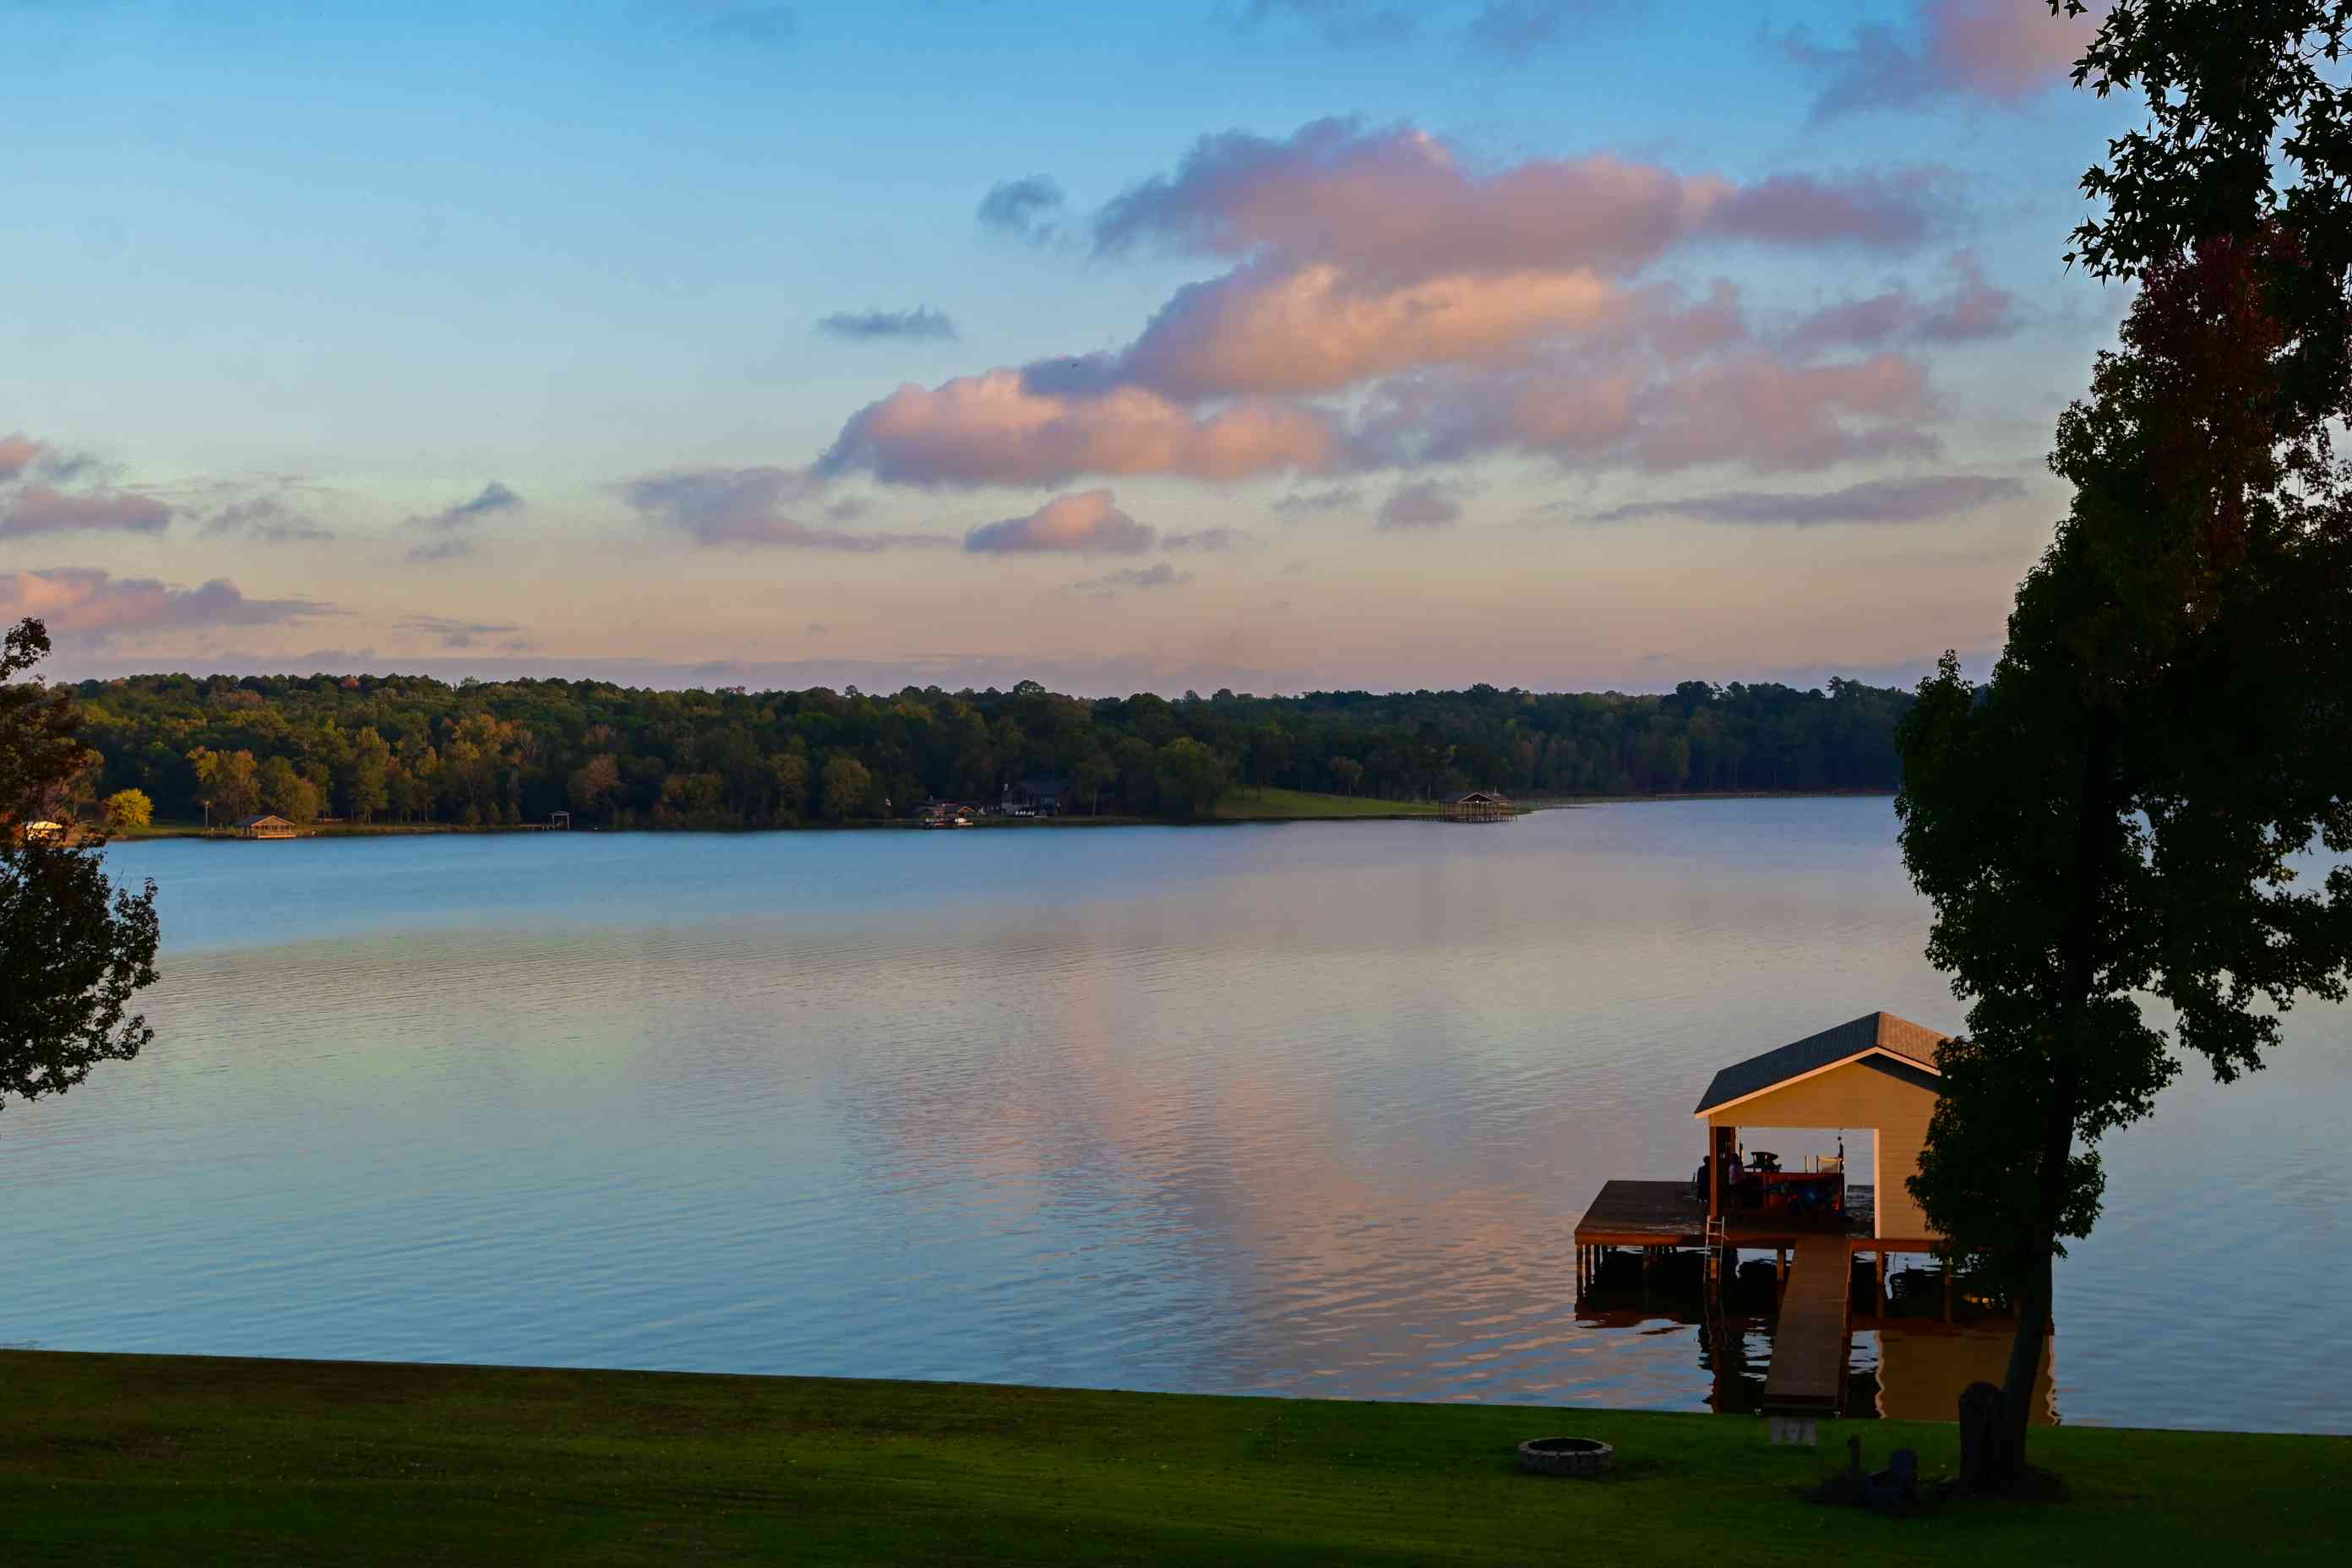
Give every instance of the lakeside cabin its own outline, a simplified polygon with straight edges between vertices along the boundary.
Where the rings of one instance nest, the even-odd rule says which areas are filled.
[[[299,831],[294,823],[277,815],[262,814],[241,818],[232,825],[237,837],[247,839],[290,839],[298,837]]]
[[[1068,791],[1067,781],[1057,775],[1034,773],[1014,781],[1005,787],[1000,801],[1000,813],[1006,816],[1024,817],[1054,816],[1058,812]]]
[[[1450,803],[1454,819],[1462,821],[1485,822],[1507,820],[1516,816],[1516,809],[1507,797],[1492,791],[1472,791],[1457,796]]]
[[[1943,1242],[1905,1185],[1916,1167],[1937,1096],[1937,1049],[1948,1037],[1882,1010],[1727,1066],[1716,1073],[1692,1112],[1707,1129],[1705,1159],[1686,1181],[1608,1181],[1576,1227],[1580,1299],[1589,1290],[1609,1256],[1625,1248],[1640,1251],[1644,1280],[1659,1258],[1681,1250],[1701,1250],[1710,1303],[1737,1274],[1740,1248],[1773,1252],[1780,1313],[1766,1384],[1765,1412],[1788,1425],[1790,1440],[1811,1441],[1814,1417],[1837,1414],[1843,1396],[1855,1259],[1867,1253],[1874,1259],[1874,1301],[1882,1317],[1890,1257],[1937,1252]],[[1776,1153],[1743,1147],[1742,1129],[1839,1132],[1841,1154],[1814,1158],[1804,1170],[1783,1170]],[[1873,1134],[1869,1183],[1850,1184],[1842,1139],[1848,1130]],[[1944,1279],[1944,1317],[1951,1316],[1953,1288],[1948,1268]]]

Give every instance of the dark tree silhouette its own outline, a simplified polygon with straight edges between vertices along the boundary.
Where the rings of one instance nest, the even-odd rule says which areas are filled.
[[[36,680],[16,680],[49,651],[42,623],[26,619],[6,633],[0,648],[0,1103],[62,1092],[80,1083],[99,1061],[131,1059],[152,1036],[142,1017],[127,1012],[133,993],[154,981],[158,926],[153,883],[136,892],[115,887],[102,869],[102,836],[82,824],[75,838],[25,836],[20,829],[64,782],[89,765],[71,701]]]
[[[2001,1411],[2003,1470],[2023,1462],[2027,1411],[2049,1318],[2053,1258],[2094,1225],[2101,1198],[2100,1136],[2143,1116],[2179,1068],[2174,1047],[2201,1055],[2222,1081],[2258,1066],[2298,995],[2340,999],[2352,953],[2352,867],[2307,886],[2296,858],[2314,846],[2352,850],[2352,667],[2340,629],[2352,622],[2352,487],[2330,451],[2327,424],[2279,367],[2305,347],[2294,326],[2268,310],[2279,281],[2304,264],[2291,236],[2206,240],[2192,255],[2147,267],[2118,350],[2100,356],[2090,395],[2062,417],[2051,465],[2076,491],[2051,549],[2019,590],[2003,656],[1985,688],[1970,688],[1949,656],[1903,725],[1902,844],[1907,866],[1936,910],[1929,954],[1969,1004],[1968,1035],[1941,1052],[1942,1089],[1913,1190],[1956,1253],[1980,1256],[2008,1282],[2020,1314]],[[2142,1016],[2143,993],[2171,1009],[2169,1029]]]

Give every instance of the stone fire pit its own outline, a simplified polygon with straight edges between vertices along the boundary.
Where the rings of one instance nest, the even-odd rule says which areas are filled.
[[[1567,1436],[1553,1436],[1522,1442],[1517,1448],[1521,1468],[1530,1474],[1582,1477],[1597,1476],[1612,1468],[1613,1450],[1610,1445],[1592,1439]]]

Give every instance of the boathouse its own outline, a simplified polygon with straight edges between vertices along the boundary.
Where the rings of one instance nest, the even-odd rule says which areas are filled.
[[[1710,1127],[1708,1155],[1710,1217],[1734,1213],[1732,1192],[1743,1126],[1781,1129],[1867,1130],[1873,1132],[1870,1239],[1893,1251],[1929,1252],[1941,1243],[1905,1184],[1916,1167],[1937,1095],[1935,1052],[1947,1037],[1889,1013],[1876,1012],[1738,1063],[1717,1073],[1693,1114]]]
[[[1454,819],[1467,821],[1497,821],[1508,819],[1516,814],[1511,802],[1499,793],[1487,791],[1472,791],[1457,796],[1450,803]]]
[[[1908,1191],[1937,1096],[1937,1051],[1947,1037],[1890,1014],[1878,1011],[1726,1067],[1715,1074],[1692,1114],[1707,1126],[1705,1157],[1694,1177],[1684,1181],[1609,1180],[1576,1227],[1580,1298],[1596,1279],[1611,1254],[1638,1251],[1644,1282],[1657,1259],[1682,1249],[1702,1252],[1710,1303],[1736,1273],[1740,1248],[1774,1254],[1779,1310],[1763,1407],[1811,1442],[1812,1417],[1837,1413],[1843,1400],[1855,1256],[1874,1255],[1876,1300],[1883,1306],[1890,1256],[1934,1252],[1942,1242]],[[1784,1171],[1776,1153],[1743,1147],[1742,1129],[1870,1132],[1873,1144],[1868,1183],[1850,1182],[1843,1152]],[[1945,1314],[1951,1311],[1951,1279],[1946,1273]]]
[[[239,818],[233,826],[238,837],[248,839],[289,839],[298,837],[297,825],[287,819],[269,813]]]

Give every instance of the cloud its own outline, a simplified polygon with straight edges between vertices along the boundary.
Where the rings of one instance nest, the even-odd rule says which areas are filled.
[[[1964,254],[1952,258],[1953,284],[1949,291],[1938,299],[1922,299],[1901,286],[1871,297],[1826,307],[1801,319],[1787,339],[1798,350],[1811,350],[1832,345],[1873,348],[1903,342],[1948,343],[1987,340],[2006,335],[2021,325],[2021,306],[2016,295],[1990,282],[1976,258]]]
[[[1382,503],[1378,514],[1378,525],[1384,530],[1445,528],[1458,521],[1464,510],[1448,488],[1435,481],[1424,480],[1403,484]]]
[[[1197,399],[1238,394],[1289,395],[1340,390],[1369,377],[1420,365],[1523,358],[1529,345],[1554,335],[1601,329],[1631,314],[1634,301],[1619,287],[1588,269],[1483,274],[1461,271],[1378,289],[1360,286],[1338,266],[1318,262],[1293,268],[1255,265],[1180,290],[1119,359],[1119,378],[1173,397]]]
[[[1293,21],[1331,48],[1354,49],[1400,46],[1421,37],[1421,18],[1414,9],[1371,0],[1252,0],[1227,15],[1236,30],[1251,31],[1278,17]],[[1573,26],[1638,7],[1640,0],[1487,0],[1460,28],[1460,40],[1471,53],[1496,61],[1512,62],[1565,37]]]
[[[30,616],[43,618],[52,630],[93,645],[117,637],[161,631],[273,625],[341,613],[332,605],[309,599],[249,599],[228,579],[215,579],[194,588],[174,587],[151,578],[117,578],[99,568],[67,567],[0,574],[0,621]]]
[[[407,520],[410,524],[446,531],[471,526],[483,518],[520,509],[523,504],[521,498],[502,483],[493,480],[470,500],[457,503],[436,514],[412,517]]]
[[[1710,464],[1732,465],[1760,472],[1808,470],[1858,458],[1932,455],[1939,444],[1921,425],[1935,409],[1922,368],[1901,354],[1883,353],[1857,363],[1794,366],[1751,349],[1654,377],[1623,365],[1598,374],[1570,361],[1508,374],[1425,376],[1383,385],[1384,405],[1373,411],[1360,439],[1399,462],[1454,460],[1499,450],[1662,472]]]
[[[1364,500],[1362,491],[1352,486],[1335,486],[1317,491],[1290,493],[1272,502],[1272,510],[1279,514],[1297,515],[1331,512],[1357,509]]]
[[[1346,48],[1391,45],[1410,39],[1418,29],[1414,13],[1400,7],[1360,0],[1251,0],[1231,15],[1232,24],[1239,30],[1252,30],[1278,16],[1297,22],[1329,47]]]
[[[34,440],[20,432],[0,437],[0,482],[14,480],[29,469],[50,450],[46,444]]]
[[[864,471],[885,482],[918,485],[1052,485],[1081,474],[1171,474],[1226,480],[1283,468],[1317,469],[1338,460],[1341,440],[1333,416],[1278,402],[1243,402],[1203,415],[1142,388],[1120,387],[1092,396],[1068,396],[1032,391],[1022,371],[1000,369],[980,376],[959,377],[931,390],[909,384],[853,416],[816,467],[822,476]]]
[[[1720,281],[1697,293],[1640,274],[1675,250],[1726,241],[1803,248],[1904,249],[1927,234],[1934,182],[1782,175],[1745,183],[1609,156],[1529,160],[1492,172],[1474,168],[1447,142],[1420,131],[1326,119],[1278,140],[1239,132],[1202,138],[1170,172],[1132,185],[1092,219],[1098,257],[1149,250],[1225,258],[1223,273],[1178,289],[1126,347],[902,387],[849,416],[815,471],[921,486],[1061,485],[1084,476],[1164,475],[1220,482],[1271,473],[1327,473],[1415,461],[1414,450],[1450,437],[1465,456],[1477,427],[1431,405],[1417,433],[1395,416],[1419,400],[1412,382],[1435,371],[1460,369],[1489,402],[1516,389],[1552,402],[1603,395],[1644,417],[1674,407],[1665,391],[1685,375],[1759,353],[1733,286]],[[1961,329],[1962,317],[1918,305],[1913,337]],[[991,195],[1007,225],[1033,221],[1010,184]],[[1358,413],[1367,403],[1386,412],[1386,424],[1364,427]],[[1559,446],[1512,437],[1505,420],[1495,445]],[[1630,431],[1586,448],[1631,447]],[[1348,412],[1311,399],[1352,397]]]
[[[1074,591],[1097,597],[1110,597],[1124,590],[1139,590],[1182,585],[1194,580],[1194,574],[1178,569],[1163,562],[1143,568],[1122,568],[1073,584]]]
[[[1171,552],[1194,551],[1204,552],[1223,552],[1236,548],[1246,541],[1247,536],[1239,531],[1222,526],[1184,532],[1167,533],[1162,540],[1163,547]]]
[[[1720,175],[1691,175],[1601,153],[1573,159],[1531,159],[1491,174],[1475,172],[1445,141],[1407,125],[1370,131],[1356,120],[1322,119],[1280,141],[1238,131],[1202,137],[1171,174],[1145,179],[1106,205],[1092,224],[1097,254],[1121,255],[1141,248],[1236,258],[1273,255],[1297,266],[1317,259],[1348,267],[1353,276],[1374,279],[1423,279],[1460,271],[1550,271],[1582,268],[1619,277],[1654,260],[1671,247],[1704,238],[1800,246],[1850,245],[1891,250],[1914,246],[1929,232],[1935,181],[1919,175],[1828,181],[1790,174],[1744,185]]]
[[[1590,521],[1602,522],[1638,521],[1658,517],[1683,517],[1705,521],[1804,525],[1838,522],[1905,523],[1928,521],[2025,495],[2025,486],[2017,479],[1997,476],[1946,475],[1872,480],[1826,492],[1733,491],[1662,500],[1628,503],[1592,514]]]
[[[405,628],[436,637],[447,649],[464,649],[475,647],[480,639],[487,637],[503,637],[509,639],[503,646],[517,650],[529,645],[517,637],[524,629],[516,625],[474,622],[426,616],[415,617],[400,624]]]
[[[1060,186],[1049,176],[1043,174],[1003,181],[992,186],[978,205],[974,216],[983,226],[1036,243],[1050,239],[1059,229],[1057,218],[1066,200]]]
[[[20,433],[0,436],[0,538],[71,531],[155,534],[166,529],[175,515],[175,508],[156,497],[89,481],[101,473],[100,463],[89,455],[67,453],[54,445]]]
[[[36,533],[72,531],[159,533],[168,526],[174,513],[169,505],[152,497],[105,488],[81,491],[63,490],[52,485],[36,483],[0,493],[0,538],[19,537]]]
[[[896,339],[955,341],[960,335],[951,319],[942,311],[919,306],[910,310],[830,313],[818,321],[816,329],[830,335],[853,341]]]
[[[520,510],[525,505],[521,498],[502,483],[492,479],[474,498],[454,504],[437,513],[408,517],[406,526],[427,531],[438,536],[411,548],[406,558],[412,563],[435,563],[473,554],[475,544],[467,534],[485,519]]]
[[[972,527],[964,537],[963,549],[975,552],[1064,552],[1091,553],[1139,553],[1152,548],[1157,533],[1117,507],[1113,490],[1099,489],[1055,497],[1033,513]]]
[[[808,526],[788,515],[785,508],[814,500],[823,487],[807,470],[760,466],[747,468],[674,470],[622,482],[613,488],[642,519],[684,534],[699,545],[739,548],[800,548],[868,552],[897,547],[947,547],[955,542],[943,536],[910,533],[869,533]]]
[[[1824,78],[1811,113],[1815,122],[1873,109],[1914,109],[1923,103],[1958,97],[2014,107],[2065,81],[2072,65],[2094,38],[2107,6],[2095,0],[2083,17],[2052,16],[2045,0],[1914,0],[1906,25],[1899,28],[1866,24],[1842,47],[1822,47],[1799,34],[1784,45],[1790,54]]]
[[[336,536],[313,517],[290,506],[280,496],[260,495],[232,502],[210,513],[201,525],[201,531],[207,536],[236,535],[270,544],[324,542]]]
[[[1465,38],[1473,52],[1503,61],[1515,61],[1564,38],[1572,25],[1591,23],[1608,14],[1633,9],[1633,0],[1488,0],[1465,27]]]

